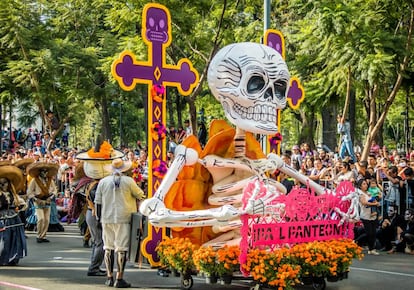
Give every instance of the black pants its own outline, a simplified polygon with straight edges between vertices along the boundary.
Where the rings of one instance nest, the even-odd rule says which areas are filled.
[[[377,232],[377,237],[383,248],[385,248],[385,250],[391,250],[392,248],[392,242],[396,240],[396,229],[391,225],[388,226],[384,228],[381,227]]]
[[[376,236],[377,220],[367,220],[361,219],[362,222],[364,226],[365,231],[367,238],[368,247],[371,252],[375,248]]]

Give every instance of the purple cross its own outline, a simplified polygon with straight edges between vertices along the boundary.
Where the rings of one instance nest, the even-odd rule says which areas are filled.
[[[297,109],[302,101],[303,101],[305,96],[303,87],[302,87],[298,78],[292,76],[291,80],[287,98],[289,104],[292,109]],[[285,60],[285,47],[283,34],[279,31],[275,30],[267,30],[265,36],[265,44],[273,48],[281,54]]]
[[[177,65],[166,64],[166,49],[171,43],[171,20],[169,11],[165,6],[155,3],[148,3],[144,8],[142,14],[142,29],[141,34],[144,41],[148,47],[148,61],[136,61],[135,56],[132,52],[128,51],[123,52],[117,60],[112,64],[112,74],[118,82],[122,89],[129,91],[134,89],[137,83],[148,85],[148,127],[151,127],[156,121],[161,123],[166,121],[165,104],[166,93],[161,100],[154,98],[151,94],[153,86],[176,86],[180,94],[185,96],[190,94],[199,81],[199,77],[197,72],[188,59],[183,59],[179,60]],[[155,249],[158,244],[166,234],[165,228],[156,228],[148,223],[148,236],[143,239],[141,246],[142,253],[149,261],[151,265],[157,265],[159,258]],[[153,161],[165,159],[165,140],[160,138],[156,139],[149,135],[148,145],[149,159],[148,167],[149,173],[153,171]],[[148,197],[151,197],[153,192],[157,190],[162,178],[152,175],[148,175]]]
[[[120,58],[115,61],[112,68],[112,73],[124,90],[133,90],[137,83],[166,85],[178,87],[179,92],[183,95],[189,95],[198,82],[198,74],[188,59],[183,59],[179,61],[177,65],[166,64],[165,61],[166,48],[171,44],[171,31],[169,15],[168,11],[156,6],[152,6],[142,12],[144,17],[143,21],[142,36],[144,41],[148,46],[148,62],[135,61],[135,57],[129,50],[121,54]]]

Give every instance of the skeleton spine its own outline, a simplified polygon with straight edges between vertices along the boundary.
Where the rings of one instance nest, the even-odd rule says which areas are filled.
[[[240,158],[245,157],[245,153],[246,139],[245,131],[239,128],[237,128],[236,134],[234,138],[235,148],[235,158]]]

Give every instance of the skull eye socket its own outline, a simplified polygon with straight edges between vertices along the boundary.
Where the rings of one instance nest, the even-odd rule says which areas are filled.
[[[287,87],[287,83],[281,80],[274,82],[274,87],[275,95],[278,99],[282,99],[285,98],[286,91]]]
[[[247,86],[247,92],[250,94],[258,93],[259,92],[264,88],[266,83],[262,76],[252,76],[249,80]]]

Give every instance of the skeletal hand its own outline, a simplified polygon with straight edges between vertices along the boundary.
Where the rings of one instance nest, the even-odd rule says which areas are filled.
[[[252,215],[257,214],[264,214],[266,206],[271,203],[274,199],[278,197],[279,195],[276,190],[273,186],[267,185],[265,186],[266,190],[264,196],[259,197],[260,189],[260,183],[258,179],[255,184],[256,186],[250,198],[249,199],[245,208],[243,211],[244,214],[248,214]]]
[[[266,157],[268,158],[256,159],[242,158],[243,163],[247,164],[259,179],[263,180],[266,178],[266,174],[268,173],[272,173],[279,168],[283,166],[284,163],[282,159],[277,155],[273,153],[271,153]]]
[[[143,215],[148,217],[149,216],[155,212],[156,212],[161,209],[165,208],[165,205],[160,199],[152,197],[153,198],[146,199],[142,201],[140,205],[139,210]]]

